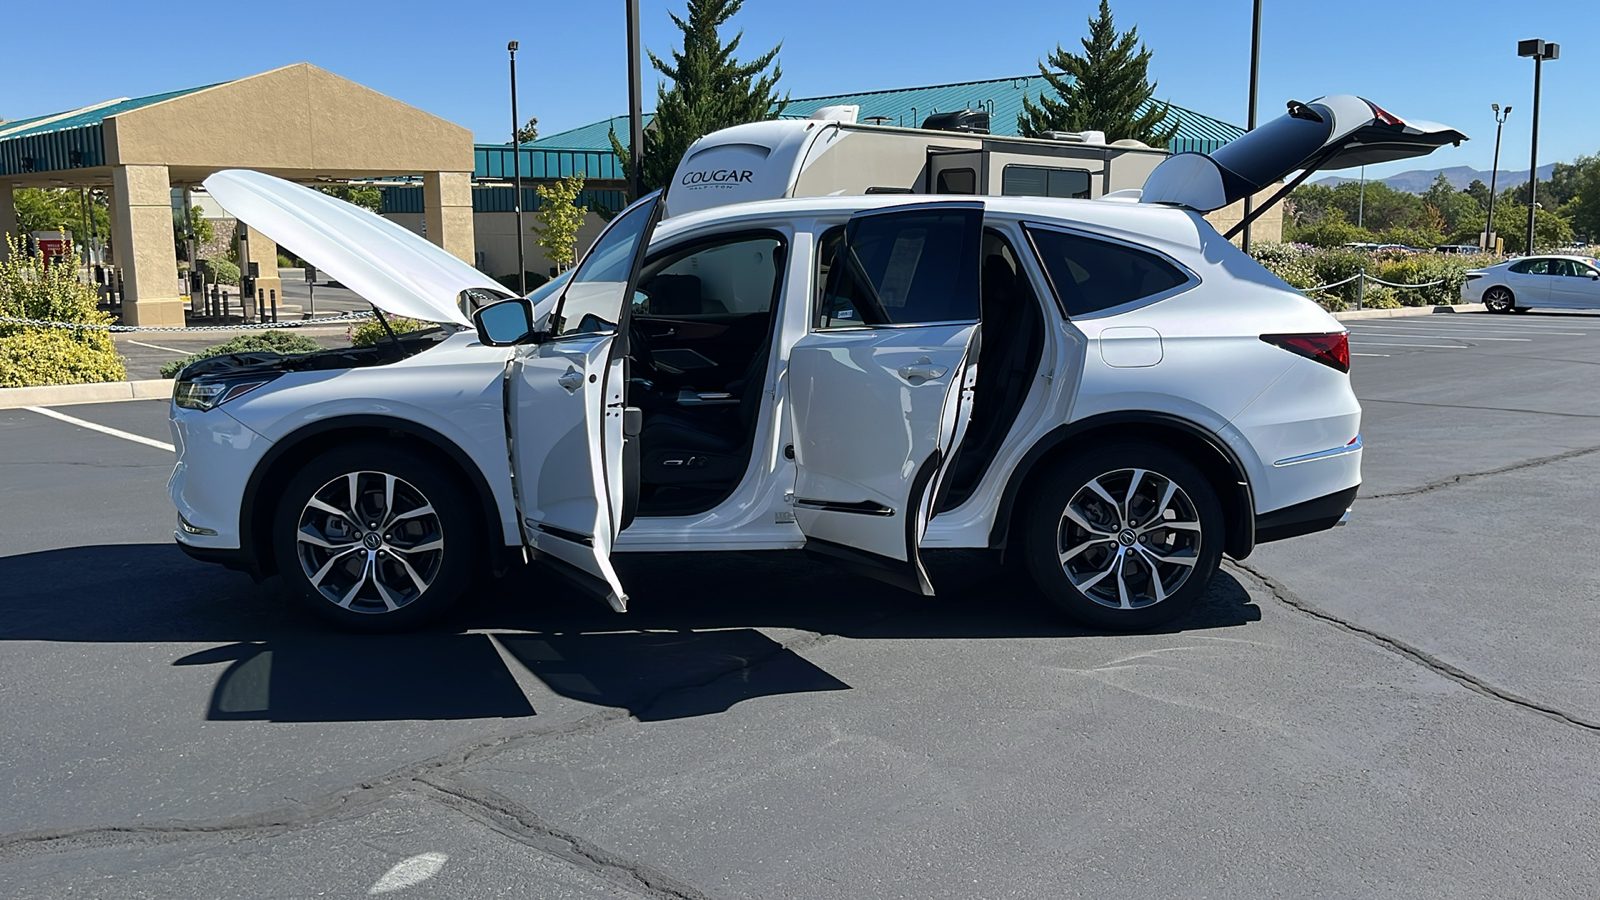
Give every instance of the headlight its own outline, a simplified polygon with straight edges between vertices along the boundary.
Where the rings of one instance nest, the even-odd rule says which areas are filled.
[[[173,399],[177,406],[184,408],[205,411],[243,395],[272,381],[274,377],[266,377],[256,374],[251,376],[231,377],[215,377],[202,380],[178,380],[175,384]]]

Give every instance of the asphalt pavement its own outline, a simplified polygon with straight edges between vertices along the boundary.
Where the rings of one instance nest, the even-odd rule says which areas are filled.
[[[283,601],[277,585],[190,561],[170,545],[174,517],[163,490],[171,462],[161,401],[65,407],[56,412],[145,442],[24,409],[0,411],[0,782],[0,897],[402,896],[411,897],[1593,897],[1600,893],[1594,814],[1600,791],[1596,528],[1588,513],[1600,463],[1600,315],[1445,316],[1350,323],[1364,423],[1366,481],[1350,527],[1264,547],[1219,575],[1198,612],[1155,635],[1104,635],[1065,625],[980,553],[933,559],[940,598],[919,599],[785,553],[622,557],[632,611],[619,617],[531,569],[490,587],[462,617],[426,634],[363,638],[330,632]]]

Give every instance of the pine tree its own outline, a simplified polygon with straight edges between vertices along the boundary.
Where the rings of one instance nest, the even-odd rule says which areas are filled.
[[[1179,128],[1169,104],[1152,102],[1155,84],[1146,79],[1151,52],[1139,43],[1136,26],[1121,34],[1116,30],[1108,0],[1101,0],[1097,17],[1089,20],[1089,36],[1081,40],[1083,55],[1067,53],[1059,44],[1048,60],[1039,62],[1039,71],[1057,95],[1040,94],[1037,105],[1024,96],[1023,111],[1018,117],[1019,134],[1033,138],[1052,130],[1078,131],[1099,130],[1106,133],[1107,140],[1137,139],[1153,146],[1166,147]]]
[[[775,60],[782,43],[745,64],[733,57],[743,37],[742,30],[724,45],[717,30],[741,9],[744,0],[688,0],[686,17],[668,13],[683,35],[683,49],[672,51],[670,63],[649,52],[650,64],[672,83],[659,83],[655,117],[645,135],[641,177],[647,190],[666,184],[689,146],[705,134],[738,124],[776,118],[788,102],[788,96],[779,97],[776,88],[782,72]],[[628,163],[625,149],[613,133],[612,144],[624,166]]]

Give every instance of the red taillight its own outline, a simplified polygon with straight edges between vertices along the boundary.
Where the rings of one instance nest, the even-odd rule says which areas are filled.
[[[1260,336],[1261,340],[1348,374],[1350,367],[1350,356],[1347,332],[1333,333],[1305,334],[1269,334]]]

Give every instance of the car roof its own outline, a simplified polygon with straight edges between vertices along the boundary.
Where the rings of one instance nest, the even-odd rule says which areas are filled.
[[[1116,200],[933,194],[874,194],[786,198],[727,205],[673,216],[662,221],[655,237],[669,237],[716,223],[758,222],[779,219],[835,218],[842,220],[859,211],[944,202],[980,202],[988,213],[1040,222],[1087,226],[1098,230],[1145,237],[1198,247],[1197,214],[1176,207],[1142,204]]]

